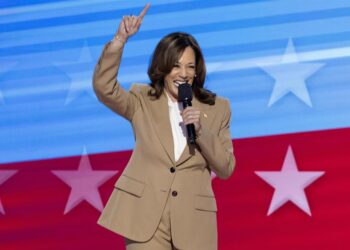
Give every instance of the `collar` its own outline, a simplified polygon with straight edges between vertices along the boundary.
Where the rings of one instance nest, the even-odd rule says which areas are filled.
[[[181,108],[182,106],[180,102],[173,102],[170,97],[166,90],[164,90],[165,93],[167,97],[168,102],[168,106],[171,108]]]

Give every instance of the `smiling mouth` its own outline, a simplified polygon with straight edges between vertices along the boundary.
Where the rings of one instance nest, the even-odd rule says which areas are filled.
[[[187,81],[174,81],[176,87],[179,87],[179,85],[187,83]]]

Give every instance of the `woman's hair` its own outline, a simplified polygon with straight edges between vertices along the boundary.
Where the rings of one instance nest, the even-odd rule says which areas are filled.
[[[152,88],[148,94],[157,99],[161,96],[164,90],[164,79],[171,71],[187,47],[191,47],[194,51],[195,55],[195,75],[192,86],[193,93],[200,102],[212,105],[216,104],[215,103],[216,94],[208,90],[203,87],[206,76],[206,68],[202,52],[195,38],[189,34],[181,32],[175,32],[168,35],[161,39],[156,47],[150,62],[148,70],[148,74],[151,81],[150,85]]]

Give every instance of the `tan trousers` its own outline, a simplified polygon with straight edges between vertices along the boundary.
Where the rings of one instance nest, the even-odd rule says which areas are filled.
[[[155,233],[151,239],[149,241],[145,242],[138,242],[125,238],[125,240],[126,250],[178,250],[172,243],[171,234],[170,211],[170,205],[171,199],[168,197],[166,205],[163,213],[161,219],[160,223]]]

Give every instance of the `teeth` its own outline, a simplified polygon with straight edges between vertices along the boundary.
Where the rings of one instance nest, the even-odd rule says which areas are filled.
[[[181,84],[183,84],[187,82],[178,81],[174,81],[174,82],[177,87]]]

